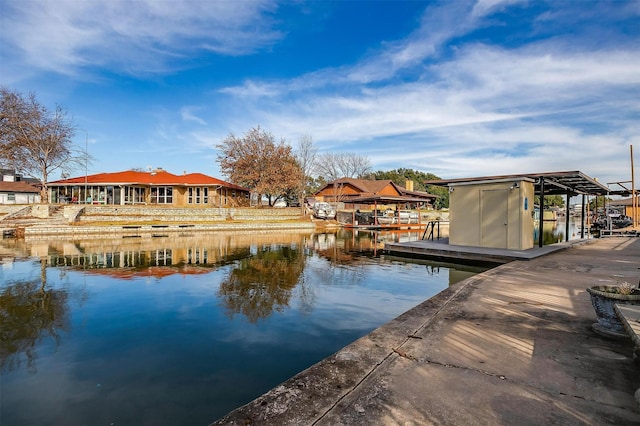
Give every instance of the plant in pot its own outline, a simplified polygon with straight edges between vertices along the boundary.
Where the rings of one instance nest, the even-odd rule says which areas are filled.
[[[618,318],[614,310],[614,304],[640,305],[640,288],[635,287],[627,282],[625,282],[618,286],[594,286],[587,289],[594,307],[598,321],[592,325],[592,329],[597,333],[606,337],[621,338],[627,338],[628,336],[623,325]]]

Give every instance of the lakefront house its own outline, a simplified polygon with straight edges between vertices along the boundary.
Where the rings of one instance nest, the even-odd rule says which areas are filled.
[[[432,194],[420,191],[414,191],[413,186],[413,181],[407,180],[404,188],[390,180],[372,180],[349,178],[342,178],[337,180],[329,182],[319,189],[314,195],[316,200],[334,203],[342,202],[346,205],[352,206],[360,203],[369,204],[373,204],[373,201],[378,200],[382,204],[405,204],[409,203],[414,204],[421,204],[425,206],[432,206],[437,196]]]
[[[11,170],[4,169],[0,169],[0,204],[31,204],[40,202],[40,182],[34,179],[25,178]]]
[[[200,173],[184,173],[180,175],[173,174],[161,168],[147,171],[131,170],[111,173],[102,173],[71,178],[50,182],[48,194],[50,203],[64,203],[118,205],[132,205],[137,204],[179,206],[240,207],[250,206],[250,190],[234,184]]]

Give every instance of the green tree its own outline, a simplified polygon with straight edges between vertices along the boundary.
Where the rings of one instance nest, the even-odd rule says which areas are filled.
[[[314,177],[309,176],[306,182],[306,193],[309,194],[313,194],[317,192],[320,188],[324,187],[327,183],[328,182],[322,176]]]
[[[558,207],[562,208],[565,207],[565,198],[561,195],[549,195],[545,196],[545,207]],[[534,203],[538,205],[540,204],[540,199],[538,194],[534,198]]]
[[[592,212],[596,212],[598,208],[604,209],[605,205],[614,200],[610,198],[603,196],[597,196],[589,201],[589,210]]]

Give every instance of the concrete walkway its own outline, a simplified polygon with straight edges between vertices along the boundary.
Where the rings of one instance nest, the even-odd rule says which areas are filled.
[[[595,317],[586,286],[638,281],[640,273],[640,238],[607,238],[576,246],[529,261],[516,261],[480,274],[453,286],[296,376],[245,406],[230,413],[214,424],[323,425],[604,425],[640,424],[640,412],[633,393],[640,385],[640,368],[632,360],[633,345],[630,340],[607,340],[590,330]]]

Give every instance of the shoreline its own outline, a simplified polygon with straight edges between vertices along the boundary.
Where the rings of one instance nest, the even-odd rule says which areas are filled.
[[[278,424],[283,425],[384,424],[431,424],[448,425],[471,424],[640,424],[640,408],[633,394],[639,385],[637,365],[633,361],[634,346],[630,339],[610,340],[597,335],[591,327],[596,317],[586,288],[598,281],[614,281],[623,276],[637,281],[640,255],[640,238],[622,238],[598,239],[532,260],[511,262],[481,273],[448,288],[253,400],[215,421],[211,425]]]
[[[55,236],[66,236],[70,238],[102,236],[125,237],[145,235],[173,235],[189,232],[205,232],[247,230],[315,230],[332,229],[340,227],[338,223],[322,221],[303,214],[299,208],[268,209],[264,208],[232,208],[227,209],[211,208],[187,208],[136,206],[119,206],[115,207],[62,205],[46,205],[42,206],[17,206],[12,209],[6,209],[4,216],[0,218],[0,231],[3,237],[32,238]]]

